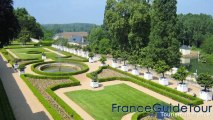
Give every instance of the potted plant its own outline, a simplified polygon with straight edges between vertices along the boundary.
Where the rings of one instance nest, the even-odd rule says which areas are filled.
[[[159,79],[159,83],[166,86],[167,84],[168,86],[168,79],[166,78],[164,73],[170,69],[170,67],[165,63],[166,62],[161,60],[159,61],[158,61],[154,67],[154,69],[155,69],[157,73],[161,73],[162,75]]]
[[[19,66],[18,62],[19,60],[18,59],[14,59],[13,63],[14,62],[13,68],[14,67],[15,70],[17,70]]]
[[[92,80],[90,84],[90,85],[92,88],[96,88],[99,87],[99,83],[97,79],[97,73],[92,73]]]
[[[153,75],[150,71],[150,67],[151,69],[153,67],[153,63],[152,59],[148,58],[142,58],[140,62],[140,66],[142,67],[146,67],[147,71],[147,72],[144,73],[144,78],[148,80],[152,80],[153,79]]]
[[[121,53],[121,58],[124,63],[121,67],[122,71],[128,71],[128,65],[127,67],[126,62],[128,58],[128,53],[125,51]]]
[[[90,52],[88,56],[89,56],[89,62],[92,63],[94,62],[93,57],[94,57],[94,53],[92,52]]]
[[[118,66],[118,65],[117,61],[120,56],[120,52],[118,51],[112,51],[112,58],[113,56],[112,65],[113,68],[117,68]]]
[[[197,83],[203,87],[205,88],[201,90],[200,93],[200,98],[207,101],[210,100],[212,100],[212,91],[209,90],[209,88],[212,88],[213,84],[213,79],[211,75],[202,73],[200,74],[199,75],[197,79]]]
[[[42,60],[46,60],[46,55],[43,51],[42,54]]]
[[[130,55],[128,60],[130,64],[132,64],[134,67],[132,71],[132,74],[135,75],[139,75],[139,72],[137,68],[137,64],[139,63],[139,58],[137,53],[135,52],[133,52],[132,55]]]
[[[106,63],[105,62],[107,61],[106,56],[102,55],[99,61],[101,62],[101,66],[106,66]]]
[[[172,75],[173,78],[179,81],[182,81],[178,84],[177,89],[179,91],[184,92],[188,92],[188,87],[186,83],[184,83],[184,81],[189,74],[189,73],[186,68],[182,66],[182,67],[179,68],[176,73]]]
[[[19,70],[19,75],[26,73],[25,72],[25,66],[20,65]]]

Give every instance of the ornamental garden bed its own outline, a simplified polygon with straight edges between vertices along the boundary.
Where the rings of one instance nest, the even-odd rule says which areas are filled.
[[[77,80],[71,77],[55,77],[39,76],[27,74],[23,74],[25,75],[21,75],[22,78],[28,86],[36,96],[39,100],[44,106],[52,116],[55,120],[71,120],[73,119],[78,120],[82,120],[80,116],[74,111],[56,95],[53,91],[63,87],[68,87],[77,85],[81,84]]]

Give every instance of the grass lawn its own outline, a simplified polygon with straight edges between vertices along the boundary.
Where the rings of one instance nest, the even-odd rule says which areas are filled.
[[[41,47],[37,48],[22,48],[14,49],[10,49],[13,53],[17,55],[17,57],[19,57],[21,59],[41,59],[41,54],[29,54],[26,52],[30,51],[34,51],[43,52],[46,54],[47,58],[55,57],[59,56],[56,54],[46,50]]]
[[[15,118],[12,110],[10,105],[5,91],[3,85],[1,81],[1,78],[0,80],[0,120],[15,120]]]
[[[143,106],[152,105],[156,103],[161,103],[163,102],[159,100],[133,88],[125,84],[117,84],[119,85],[114,85],[105,87],[105,89],[100,91],[96,91],[84,90],[74,91],[66,93],[67,96],[80,106],[91,115],[94,119],[99,120],[119,120],[127,113],[117,112],[112,112],[112,104],[117,104],[123,106]]]

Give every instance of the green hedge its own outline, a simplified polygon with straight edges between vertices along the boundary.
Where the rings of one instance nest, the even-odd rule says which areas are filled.
[[[23,68],[27,65],[40,62],[43,62],[43,60],[32,60],[34,61],[30,61],[19,65],[19,69],[22,68]]]
[[[2,50],[1,48],[1,52],[3,56],[8,60],[6,61],[12,65],[14,64],[14,60],[20,60],[15,58],[10,54],[10,53],[6,51],[7,50],[3,48]]]
[[[38,74],[46,75],[51,76],[66,76],[80,74],[88,71],[89,69],[89,68],[86,64],[74,61],[68,61],[70,62],[66,61],[51,61],[49,62],[44,62],[33,64],[31,67],[32,71],[33,71]],[[50,73],[38,70],[36,67],[43,64],[54,63],[56,62],[61,62],[68,63],[72,63],[81,65],[81,70],[67,73],[56,72],[54,73]]]
[[[6,93],[4,89],[4,87],[0,78],[0,119],[3,120],[15,120],[15,118],[11,107]]]
[[[62,117],[59,112],[55,110],[53,106],[46,100],[45,99],[39,91],[28,81],[26,77],[34,78],[39,79],[51,79],[55,80],[62,79],[69,79],[73,82],[71,83],[67,83],[56,85],[54,85],[46,89],[46,91],[61,107],[72,117],[76,120],[82,120],[82,118],[68,105],[59,97],[52,91],[62,88],[67,87],[80,85],[80,82],[74,78],[73,77],[65,76],[40,76],[29,74],[22,74],[21,77],[32,91],[34,94],[39,100],[52,116],[54,119],[55,120],[62,120]]]
[[[95,72],[100,72],[102,68],[103,69],[107,69],[105,68],[111,69],[120,73],[130,76],[132,78],[124,77],[111,77],[98,79],[99,81],[100,82],[116,80],[119,80],[130,81],[144,87],[156,92],[163,95],[168,97],[172,99],[188,105],[189,104],[198,105],[203,104],[203,100],[199,99],[201,98],[194,97],[185,93],[181,92],[176,90],[159,84],[149,80],[146,80],[142,78],[131,74],[117,69],[113,68],[109,66],[105,67],[100,67],[100,69],[96,71]],[[88,74],[87,73],[87,77],[91,78],[93,80],[92,75],[94,72]]]
[[[31,45],[33,46],[23,46],[19,45],[21,46],[8,46],[3,48],[7,49],[11,49],[24,48],[35,48],[35,46]]]

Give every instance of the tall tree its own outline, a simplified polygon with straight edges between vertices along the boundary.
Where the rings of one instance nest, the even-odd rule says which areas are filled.
[[[13,1],[11,0],[1,0],[0,3],[0,47],[4,47],[2,46],[5,45],[9,44],[11,40],[17,36],[20,30],[20,29],[17,18],[15,16],[13,10],[14,9],[13,6]]]
[[[129,20],[130,31],[128,35],[129,42],[131,47],[131,51],[137,50],[138,51],[142,48],[147,46],[149,41],[150,27],[150,15],[149,13],[150,9],[150,5],[144,0],[134,0],[129,3],[131,3],[130,10],[131,14]]]
[[[175,0],[154,0],[152,5],[151,18],[151,26],[150,41],[148,47],[148,53],[155,64],[159,62],[157,61],[165,61],[165,63],[171,67],[179,65],[180,61],[179,43],[177,39],[176,30],[177,32],[176,24],[177,20],[176,7],[177,1]]]
[[[38,39],[43,37],[44,35],[40,24],[36,22],[36,20],[32,15],[31,17],[25,8],[17,8],[15,11],[15,13],[18,19],[19,24],[21,28],[21,29],[25,29],[30,32],[30,37],[36,38]]]

